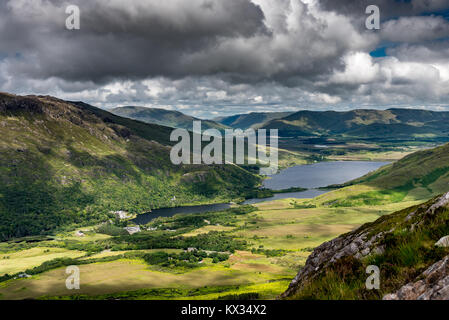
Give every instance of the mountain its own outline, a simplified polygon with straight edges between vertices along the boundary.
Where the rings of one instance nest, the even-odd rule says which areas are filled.
[[[266,123],[272,120],[277,119],[283,118],[293,113],[291,112],[278,112],[258,113],[254,112],[247,114],[239,114],[231,116],[215,118],[214,121],[218,122],[222,124],[233,128],[245,130],[245,129],[252,128],[257,129],[261,127]]]
[[[338,189],[320,196],[313,200],[317,204],[326,206],[337,207],[345,207],[371,205],[379,205],[396,202],[426,200],[449,190],[449,143],[436,148],[419,151],[411,154],[391,164],[385,166],[362,177],[341,185],[329,186],[329,187]]]
[[[199,121],[201,120],[202,130],[215,129],[222,131],[228,127],[225,125],[208,120],[203,120],[189,116],[177,111],[166,110],[164,109],[140,107],[130,106],[125,107],[120,107],[109,110],[110,112],[119,116],[137,120],[148,123],[161,125],[174,128],[183,128],[192,131],[192,127],[193,121]]]
[[[405,139],[412,140],[418,138],[430,138],[441,137],[448,138],[449,134],[449,112],[441,112],[421,110],[405,109],[371,110],[365,110],[361,109],[345,112],[327,111],[323,112],[307,111],[300,111],[283,118],[269,121],[263,127],[267,129],[278,129],[281,136],[289,137],[296,136],[310,137],[311,136],[323,136],[349,138],[378,139]]]
[[[287,291],[282,294],[283,299],[368,299],[409,300],[424,299],[449,300],[449,192],[427,202],[380,218],[374,222],[363,225],[358,229],[321,245],[315,249],[290,285]],[[379,290],[369,290],[366,286],[367,279],[376,267],[379,270]],[[374,283],[368,279],[370,284]]]
[[[176,166],[171,163],[169,153],[171,143],[169,139],[172,128],[123,118],[81,102],[69,102],[46,96],[22,96],[0,93],[0,197],[0,240],[31,235],[45,234],[71,225],[105,221],[113,216],[112,211],[124,210],[134,214],[147,212],[154,208],[209,202],[224,202],[239,196],[247,189],[252,189],[261,179],[241,168],[233,165],[190,165]]]

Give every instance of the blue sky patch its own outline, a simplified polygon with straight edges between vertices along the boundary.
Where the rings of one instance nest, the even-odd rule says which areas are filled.
[[[387,55],[386,51],[387,47],[380,47],[370,52],[370,55],[375,58],[386,57]]]

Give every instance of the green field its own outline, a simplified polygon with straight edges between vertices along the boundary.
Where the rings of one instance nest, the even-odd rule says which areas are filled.
[[[95,227],[81,229],[87,236],[77,239],[71,231],[57,235],[54,240],[37,243],[17,243],[1,246],[0,275],[24,272],[50,260],[63,257],[75,259],[71,263],[78,264],[81,272],[81,290],[70,291],[65,288],[65,264],[34,274],[29,278],[0,281],[0,299],[48,298],[66,298],[101,299],[111,297],[123,299],[215,299],[233,297],[248,294],[257,294],[257,298],[274,299],[284,291],[313,248],[330,239],[354,229],[364,223],[375,220],[380,216],[411,204],[407,203],[355,208],[336,208],[322,207],[303,209],[297,209],[299,200],[284,199],[276,201],[259,203],[251,210],[229,210],[222,212],[164,218],[160,218],[154,223],[163,227],[156,231],[146,231],[123,239],[97,233]],[[208,258],[188,266],[148,264],[141,255],[164,251],[168,254],[182,254],[185,248],[173,248],[177,244],[168,243],[169,248],[163,248],[163,239],[176,239],[180,237],[193,241],[202,236],[211,248],[217,245],[212,240],[219,235],[225,237],[231,246],[242,246],[237,250],[232,250],[226,260],[218,262]],[[132,247],[133,239],[140,236],[140,245],[149,239],[156,239],[152,245],[159,248],[144,249]],[[212,225],[203,225],[204,218],[219,223]],[[114,240],[120,246],[110,248]],[[166,226],[173,229],[162,230]],[[244,245],[235,241],[244,241]],[[160,246],[158,240],[162,238]]]

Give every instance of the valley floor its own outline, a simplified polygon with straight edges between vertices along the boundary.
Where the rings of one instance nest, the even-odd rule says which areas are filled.
[[[193,239],[201,235],[214,234],[222,234],[235,240],[244,240],[247,244],[244,249],[233,251],[227,260],[218,262],[206,257],[193,268],[171,267],[148,264],[138,255],[130,256],[126,253],[141,254],[158,252],[179,253],[186,249],[119,250],[115,248],[93,252],[89,247],[110,240],[114,237],[98,233],[94,227],[80,229],[85,233],[85,237],[75,237],[75,231],[57,235],[54,240],[35,243],[0,244],[0,277],[5,274],[16,274],[42,265],[46,261],[53,261],[57,258],[71,258],[80,268],[81,289],[69,291],[65,285],[66,277],[65,266],[46,269],[29,277],[9,280],[0,282],[0,299],[49,298],[69,298],[75,295],[82,298],[93,299],[115,298],[122,299],[214,299],[236,297],[246,294],[251,294],[260,299],[273,299],[283,292],[313,249],[322,243],[354,229],[362,224],[376,220],[380,216],[418,203],[412,201],[380,206],[341,208],[322,207],[303,209],[298,209],[302,200],[285,199],[276,201],[259,203],[256,210],[245,214],[234,215],[230,212],[212,213],[206,214],[208,219],[229,214],[233,220],[231,225],[206,225],[195,228],[180,228],[175,235]],[[159,218],[158,223],[176,223],[180,216],[166,220]],[[170,234],[174,230],[154,231],[159,236]],[[151,235],[151,231],[145,231],[146,234]]]

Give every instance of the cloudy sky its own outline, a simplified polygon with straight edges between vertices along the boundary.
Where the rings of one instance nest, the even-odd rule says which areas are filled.
[[[51,95],[70,100],[81,100],[103,108],[130,105],[167,108],[206,118],[255,111],[310,110],[369,108],[410,107],[449,111],[449,0],[148,0],[0,0],[0,91],[22,94],[38,94]],[[70,4],[79,6],[81,13],[81,30],[66,30],[66,9]],[[368,30],[365,25],[367,5],[379,6],[382,22],[379,30]]]

